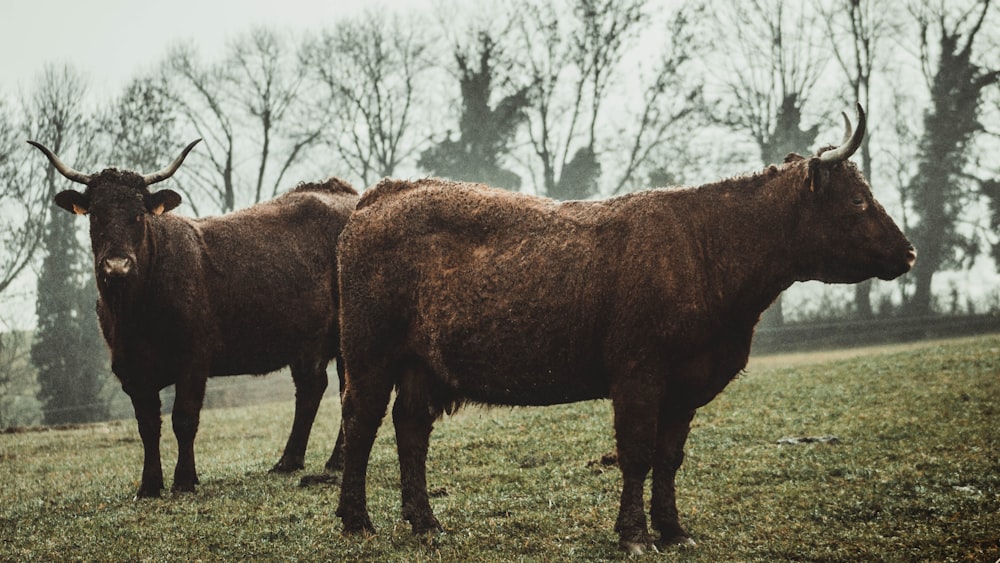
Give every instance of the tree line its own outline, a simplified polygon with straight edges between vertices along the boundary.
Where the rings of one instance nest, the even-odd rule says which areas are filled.
[[[52,210],[52,198],[65,183],[24,141],[38,140],[75,168],[92,172],[108,166],[145,171],[160,169],[193,137],[205,139],[176,176],[173,189],[183,194],[190,215],[221,214],[271,198],[300,182],[338,175],[362,189],[385,176],[437,175],[565,199],[604,197],[653,186],[695,184],[782,161],[790,151],[808,155],[822,143],[837,144],[843,126],[837,113],[860,101],[870,113],[869,133],[855,160],[919,249],[917,268],[897,284],[861,283],[831,305],[841,316],[929,315],[943,310],[948,297],[935,290],[933,276],[987,258],[1000,259],[1000,173],[994,156],[1000,147],[1000,16],[990,0],[966,0],[935,5],[904,0],[749,0],[697,0],[672,7],[653,0],[519,0],[504,6],[466,7],[450,14],[365,12],[309,33],[258,27],[232,37],[223,53],[210,59],[190,44],[172,47],[150,71],[136,75],[111,99],[92,99],[85,74],[68,65],[46,64],[29,91],[0,96],[0,302],[11,302],[15,280],[36,276],[34,332],[11,331],[13,320],[0,315],[0,427],[17,418],[14,398],[32,394],[42,423],[104,419],[107,409],[74,409],[73,404],[109,404],[111,378],[94,311],[95,288],[85,222]],[[779,301],[765,317],[773,325],[790,316]]]

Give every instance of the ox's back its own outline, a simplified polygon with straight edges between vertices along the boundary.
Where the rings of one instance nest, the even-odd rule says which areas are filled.
[[[204,336],[213,345],[211,375],[268,373],[291,363],[304,347],[319,347],[328,358],[338,349],[336,240],[359,196],[352,190],[329,190],[322,184],[304,185],[271,201],[223,216],[198,219],[164,216],[154,232],[162,247],[170,247],[171,251],[159,254],[152,271],[154,277],[176,277],[179,268],[190,278],[162,296],[175,301],[178,309],[191,308],[189,326],[204,327]]]
[[[646,233],[635,222],[643,203],[632,196],[600,202],[561,202],[474,185],[424,179],[416,183],[388,181],[368,192],[345,231],[341,249],[345,303],[363,294],[372,296],[365,303],[344,308],[345,325],[365,324],[415,356],[471,400],[504,404],[552,404],[607,396],[609,383],[603,366],[616,322],[656,322],[643,316],[644,305],[628,300],[643,295],[653,274],[643,270],[643,264],[626,256]],[[673,241],[672,260],[683,261],[690,253],[682,241]]]

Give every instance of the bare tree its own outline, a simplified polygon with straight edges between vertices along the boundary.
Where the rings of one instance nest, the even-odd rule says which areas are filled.
[[[350,173],[367,186],[379,177],[393,175],[401,163],[417,154],[426,138],[420,138],[415,129],[414,117],[419,95],[419,77],[429,66],[425,56],[429,41],[416,24],[404,25],[398,17],[387,16],[380,12],[369,11],[358,17],[344,20],[305,42],[300,53],[301,63],[322,92],[317,107],[335,114],[338,125],[330,128],[330,135],[326,138]]]
[[[300,67],[288,36],[267,28],[257,28],[238,38],[231,46],[230,65],[235,69],[233,90],[259,136],[256,140],[258,155],[258,162],[254,186],[254,202],[276,195],[283,186],[285,175],[305,154],[308,148],[317,143],[331,120],[330,114],[300,103],[305,74]],[[267,173],[273,160],[277,169],[269,178]],[[276,150],[275,143],[281,143],[280,152]]]
[[[303,162],[311,147],[318,144],[330,118],[329,113],[318,107],[309,105],[310,100],[302,95],[305,75],[299,64],[293,37],[269,28],[255,28],[231,40],[222,59],[212,62],[202,62],[192,48],[184,46],[172,48],[163,65],[165,78],[164,91],[174,105],[166,110],[178,112],[185,124],[206,141],[192,156],[190,165],[185,167],[181,182],[186,185],[189,178],[193,186],[189,192],[194,206],[205,200],[219,212],[226,212],[273,197],[284,188],[288,173]]]
[[[29,172],[32,163],[28,161],[29,153],[25,144],[22,126],[15,116],[15,110],[9,106],[6,99],[0,98],[0,214],[4,225],[0,232],[0,296],[32,262],[41,241],[48,203],[46,191],[41,183],[35,182]]]
[[[721,111],[720,122],[750,135],[760,149],[762,164],[781,162],[788,152],[805,152],[814,143],[818,130],[816,125],[801,129],[802,113],[822,73],[825,57],[818,49],[814,13],[802,4],[785,0],[750,0],[746,2],[733,3],[722,0],[709,0],[706,14],[710,14],[708,24],[712,29],[714,60],[707,66],[719,72],[715,78],[727,95],[719,100]]]
[[[202,63],[193,48],[186,46],[178,46],[170,51],[164,63],[164,72],[167,77],[167,92],[178,111],[201,138],[206,140],[186,166],[184,172],[190,175],[194,187],[186,190],[187,200],[197,214],[200,201],[207,200],[214,209],[220,212],[227,212],[236,208],[236,189],[235,166],[238,119],[236,115],[237,107],[229,87],[236,81],[232,78],[232,70],[223,63],[208,65]]]
[[[528,114],[528,137],[535,159],[542,170],[536,182],[536,190],[560,199],[581,198],[596,194],[600,168],[597,155],[597,131],[602,107],[621,61],[646,21],[644,0],[617,2],[610,0],[576,0],[564,4],[554,0],[539,2],[523,2],[515,8],[515,25],[523,59],[521,63],[532,86]],[[574,18],[565,18],[565,12],[573,13]]]
[[[99,140],[100,147],[107,155],[104,160],[115,167],[144,171],[161,169],[165,162],[170,162],[176,155],[175,147],[179,144],[178,114],[174,110],[163,75],[135,77],[126,85],[121,94],[101,110],[97,118],[97,132],[102,136]]]
[[[588,124],[587,148],[594,153],[596,144],[596,129],[601,107],[607,95],[609,86],[630,42],[636,38],[644,19],[645,0],[631,0],[624,2],[616,0],[577,0],[573,8],[579,25],[573,32],[574,57],[585,86],[577,91],[588,90],[590,98],[590,112]]]
[[[0,219],[0,296],[0,383],[0,428],[41,422],[39,404],[35,397],[38,390],[29,355],[30,346],[27,332],[18,330],[9,306],[16,298],[12,293],[15,289],[14,281],[34,263],[44,229],[47,205],[45,186],[29,173],[35,169],[28,158],[30,154],[24,140],[23,124],[17,116],[21,113],[5,98],[0,98]]]
[[[887,42],[899,39],[901,33],[900,24],[886,1],[864,0],[820,0],[817,6],[824,19],[831,51],[850,87],[848,105],[856,101],[871,110],[872,98],[871,94],[873,74],[883,65],[890,63],[889,58],[881,55],[889,51]],[[871,298],[872,281],[869,280],[855,285],[855,314],[863,320],[873,317]],[[876,133],[870,126],[859,151],[862,172],[866,178],[872,178],[871,142]]]
[[[782,162],[787,153],[808,151],[815,141],[819,128],[818,123],[803,128],[803,112],[823,71],[825,55],[819,52],[814,12],[802,3],[780,0],[749,0],[745,2],[729,2],[725,0],[707,0],[706,37],[711,37],[709,48],[713,55],[706,66],[716,72],[715,81],[724,93],[718,100],[719,113],[717,119],[721,123],[749,135],[760,149],[761,164]],[[783,324],[782,303],[780,297],[762,318],[762,326]]]
[[[679,9],[667,23],[667,40],[651,79],[643,89],[638,111],[622,120],[630,123],[622,127],[623,151],[624,157],[619,167],[618,175],[613,181],[611,193],[615,194],[637,187],[647,187],[646,182],[660,186],[676,183],[682,163],[678,161],[679,151],[676,146],[690,141],[690,132],[700,124],[706,108],[703,93],[704,84],[700,76],[690,70],[694,41],[692,35],[695,31],[691,25],[691,9]],[[639,177],[638,172],[649,164],[656,167],[644,178]],[[675,147],[668,155],[660,153],[664,146]]]
[[[36,307],[37,327],[31,347],[31,359],[38,369],[39,397],[44,406],[44,419],[47,424],[100,420],[107,417],[108,403],[105,391],[108,382],[107,353],[100,334],[94,306],[96,295],[90,252],[81,244],[78,227],[72,215],[52,212],[50,205],[43,242],[45,252],[39,276]],[[40,142],[62,155],[72,155],[82,169],[93,161],[93,124],[84,105],[87,83],[72,67],[46,66],[27,106],[29,138]],[[36,159],[45,173],[35,175],[32,181],[43,181],[46,201],[51,201],[64,185],[64,179],[42,160]]]

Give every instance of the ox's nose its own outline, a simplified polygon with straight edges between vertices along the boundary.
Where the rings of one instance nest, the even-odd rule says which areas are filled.
[[[917,252],[915,248],[911,245],[906,253],[906,257],[907,263],[910,269],[913,267],[917,258]]]
[[[110,257],[102,260],[101,268],[106,277],[110,278],[127,276],[131,272],[133,265],[133,261],[128,257]]]

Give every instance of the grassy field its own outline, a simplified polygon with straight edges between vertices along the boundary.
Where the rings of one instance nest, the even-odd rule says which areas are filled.
[[[378,536],[343,538],[334,513],[339,489],[329,486],[298,487],[299,477],[266,473],[279,456],[291,419],[292,403],[205,411],[197,444],[201,486],[196,494],[133,502],[141,467],[141,445],[131,420],[75,429],[0,435],[0,560],[169,560],[270,559],[413,561],[507,561],[620,560],[613,529],[621,480],[617,468],[593,463],[613,448],[610,403],[601,401],[556,407],[524,409],[467,409],[438,423],[432,439],[428,471],[433,506],[447,533],[430,539],[414,537],[399,516],[398,474],[392,428],[387,417],[376,444],[369,475],[370,508]],[[749,371],[697,415],[678,480],[678,508],[698,546],[645,555],[649,560],[694,561],[995,561],[1000,555],[1000,335],[889,348],[753,359]],[[336,402],[327,400],[320,412],[306,469],[318,472],[328,455],[339,422]],[[176,450],[169,429],[164,436],[164,467],[169,486]],[[777,444],[781,437],[837,436],[835,443]]]

